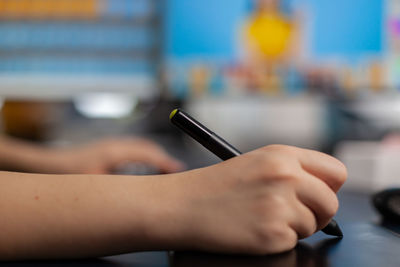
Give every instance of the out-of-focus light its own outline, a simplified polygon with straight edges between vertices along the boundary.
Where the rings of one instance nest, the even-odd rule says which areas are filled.
[[[108,93],[94,93],[90,94],[85,94],[78,97],[74,100],[74,104],[77,110],[82,114],[87,117],[92,118],[118,118],[125,117],[132,113],[138,102],[138,100],[131,96],[127,96],[126,94]]]

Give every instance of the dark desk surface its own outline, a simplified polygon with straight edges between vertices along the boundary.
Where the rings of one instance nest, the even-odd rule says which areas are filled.
[[[331,266],[400,266],[400,235],[394,231],[380,225],[379,218],[372,208],[370,204],[368,195],[343,192],[339,194],[341,206],[336,218],[340,223],[345,236],[342,240],[332,238],[320,233],[300,242],[296,249],[283,254],[259,257],[234,255],[223,255],[194,252],[158,252],[136,253],[83,261],[61,261],[6,263],[0,264],[0,266],[99,266],[113,266],[117,267],[128,266],[138,267],[143,266],[189,266],[193,267],[200,266],[281,266],[287,267],[294,266],[318,267]]]

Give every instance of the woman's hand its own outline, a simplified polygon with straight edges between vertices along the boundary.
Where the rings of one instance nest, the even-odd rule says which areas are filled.
[[[167,217],[162,219],[163,225],[158,227],[159,235],[179,249],[196,249],[220,252],[260,254],[278,253],[292,249],[299,239],[307,237],[326,226],[338,210],[338,200],[335,194],[346,180],[347,174],[345,166],[335,158],[319,152],[286,146],[274,145],[262,148],[213,166],[179,174],[169,179],[175,184],[169,187],[173,192],[169,198],[176,201],[169,201]],[[172,213],[174,218],[167,218]]]
[[[106,139],[79,147],[55,150],[51,152],[49,161],[53,164],[57,173],[93,174],[108,174],[117,168],[124,164],[134,162],[147,164],[159,170],[163,173],[171,173],[179,171],[183,169],[183,164],[179,161],[171,156],[157,144],[149,140],[140,138],[115,138],[113,139]]]

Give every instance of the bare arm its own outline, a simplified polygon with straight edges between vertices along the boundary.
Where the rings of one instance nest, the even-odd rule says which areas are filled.
[[[163,172],[168,173],[178,171],[182,169],[182,164],[178,161],[170,156],[159,146],[153,142],[145,139],[128,137],[110,138],[101,140],[80,146],[64,148],[52,148],[39,145],[0,135],[0,169],[7,170],[32,172],[36,173],[85,174],[107,174],[111,172],[122,164],[129,162],[139,162],[151,165]]]
[[[337,192],[346,179],[346,169],[339,161],[327,155],[313,151],[283,146],[268,146],[210,167],[175,174],[139,177],[92,175],[69,175],[65,176],[0,173],[0,260],[67,258],[80,258],[101,256],[134,251],[194,249],[218,252],[261,254],[276,253],[292,249],[300,238],[309,236],[326,225],[338,209]]]
[[[86,175],[39,175],[10,173],[2,172],[0,176],[0,212],[1,216],[0,225],[0,260],[66,258],[81,258],[108,255],[132,251],[165,248],[167,243],[153,235],[151,227],[155,225],[165,227],[159,222],[164,222],[162,218],[165,208],[173,199],[168,190],[162,190],[168,177],[139,177],[117,176],[110,177],[99,175],[94,176]]]

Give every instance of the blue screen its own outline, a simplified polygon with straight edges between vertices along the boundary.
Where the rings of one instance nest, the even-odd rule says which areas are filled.
[[[167,53],[169,57],[181,59],[205,57],[209,58],[230,59],[235,57],[238,37],[238,28],[249,11],[252,1],[246,0],[169,0],[167,16]],[[315,58],[323,58],[333,56],[338,56],[351,60],[362,57],[366,54],[378,54],[382,51],[383,1],[379,0],[293,0],[288,2],[295,9],[299,7],[306,7],[310,11],[309,22],[309,35],[310,51]]]

